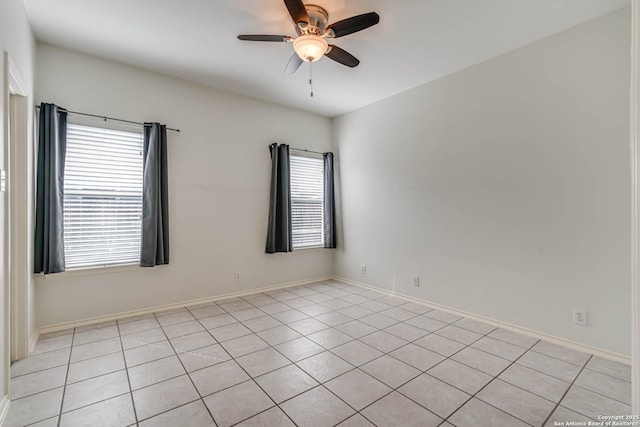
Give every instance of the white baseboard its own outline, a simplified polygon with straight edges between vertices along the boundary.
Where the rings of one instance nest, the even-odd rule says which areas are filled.
[[[334,279],[332,276],[322,276],[313,279],[291,282],[243,291],[230,293],[171,304],[130,311],[95,317],[74,321],[59,323],[40,327],[34,336],[36,341],[39,335],[62,330],[99,323],[152,313],[180,308],[191,305],[213,302],[224,299],[239,297],[282,289]],[[32,349],[30,341],[30,351]]]
[[[4,423],[6,419],[10,406],[10,401],[7,394],[0,399],[0,425],[1,427]]]
[[[36,330],[31,336],[29,342],[28,349],[28,353],[31,354],[35,347],[39,338],[40,334],[38,330]]]
[[[340,282],[361,287],[382,293],[395,296],[433,308],[475,320],[535,338],[543,340],[575,350],[595,355],[599,357],[628,365],[631,365],[631,358],[625,355],[601,349],[537,331],[487,317],[471,313],[451,307],[431,302],[414,297],[394,292],[344,278],[336,276],[333,279]]]

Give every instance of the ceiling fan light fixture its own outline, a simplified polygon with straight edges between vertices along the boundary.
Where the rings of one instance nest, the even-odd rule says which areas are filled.
[[[314,62],[320,59],[324,55],[328,48],[328,42],[322,37],[311,34],[300,36],[293,41],[293,47],[298,56],[304,61],[309,62]]]

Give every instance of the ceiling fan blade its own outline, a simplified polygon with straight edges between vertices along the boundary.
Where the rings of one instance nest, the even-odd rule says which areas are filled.
[[[298,55],[295,51],[289,61],[285,69],[285,73],[288,74],[294,74],[299,68],[302,65],[303,61]]]
[[[379,23],[380,18],[378,14],[374,12],[369,13],[363,14],[342,20],[332,24],[327,27],[327,32],[331,38],[331,36],[337,38],[363,30]]]
[[[291,40],[291,37],[287,36],[277,35],[238,35],[239,40],[251,41],[268,42],[287,42]]]
[[[328,51],[325,55],[331,59],[337,62],[352,68],[358,66],[360,62],[358,59],[346,51],[334,45],[329,45],[330,49]]]
[[[304,23],[309,24],[311,21],[307,11],[302,0],[283,0],[293,20],[296,24]]]

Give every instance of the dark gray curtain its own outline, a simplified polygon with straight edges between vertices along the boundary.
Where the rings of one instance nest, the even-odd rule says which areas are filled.
[[[275,143],[269,146],[272,163],[269,216],[268,225],[266,249],[266,253],[287,252],[291,252],[293,248],[292,241],[291,203],[290,188],[290,167],[289,146],[284,144],[279,145]]]
[[[35,273],[42,273],[47,274],[65,271],[64,246],[63,208],[64,188],[64,168],[66,153],[67,131],[67,114],[65,110],[53,104],[42,103],[40,107],[39,119],[37,164],[36,193],[35,255],[34,264]]]
[[[334,189],[334,174],[333,153],[329,152],[323,154],[324,166],[324,222],[323,226],[324,236],[324,248],[337,248],[336,227],[335,196]]]
[[[140,267],[152,267],[158,265],[169,264],[169,220],[168,197],[167,148],[167,139],[166,126],[158,123],[145,123],[144,129],[143,166],[143,192],[142,229]]]

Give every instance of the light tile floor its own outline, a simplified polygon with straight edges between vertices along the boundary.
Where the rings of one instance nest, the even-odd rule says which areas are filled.
[[[11,407],[5,426],[233,426],[454,426],[461,427],[502,426],[553,426],[555,421],[597,421],[599,415],[630,415],[630,367],[599,358],[374,291],[335,282],[326,282],[225,300],[43,335],[30,357],[11,366]]]

